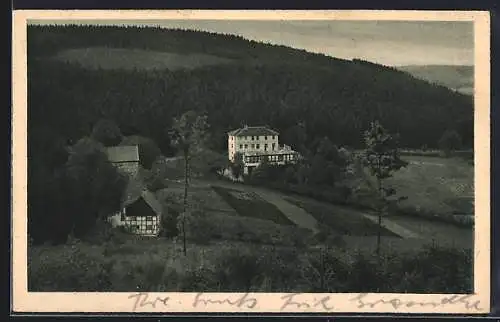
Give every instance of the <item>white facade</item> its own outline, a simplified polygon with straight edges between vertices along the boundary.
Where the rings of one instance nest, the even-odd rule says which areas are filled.
[[[244,173],[247,174],[251,168],[258,166],[265,157],[269,163],[282,165],[289,163],[296,162],[300,155],[288,145],[279,146],[279,133],[265,127],[244,127],[228,133],[228,156],[230,161],[234,162],[236,153],[241,153],[243,157],[244,169]]]
[[[121,226],[125,228],[125,230],[133,234],[145,236],[157,236],[160,232],[160,216],[156,215],[150,216],[126,216],[126,208],[121,208],[123,209],[112,216],[108,217],[108,221],[112,226],[113,228]]]
[[[264,153],[268,153],[279,150],[279,134],[274,135],[247,135],[243,136],[229,135],[228,138],[228,153],[230,161],[234,161],[235,154],[239,152],[243,154],[263,152]]]

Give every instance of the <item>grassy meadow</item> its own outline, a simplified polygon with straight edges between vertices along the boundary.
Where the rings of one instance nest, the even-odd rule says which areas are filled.
[[[189,242],[187,256],[183,255],[181,241],[162,238],[150,239],[116,234],[107,241],[102,241],[97,245],[85,242],[76,242],[58,246],[39,246],[30,248],[28,252],[28,290],[33,291],[109,291],[128,292],[132,291],[239,292],[243,291],[260,292],[364,292],[467,293],[472,291],[472,255],[470,250],[457,251],[452,249],[431,247],[396,254],[387,252],[377,259],[372,254],[356,255],[344,258],[345,252],[334,247],[288,247],[276,245],[263,245],[246,242],[224,241],[214,241],[208,244]]]
[[[411,217],[395,217],[390,219],[407,228],[419,232],[421,239],[403,239],[386,229],[382,229],[382,261],[374,259],[377,225],[363,217],[361,211],[343,206],[338,206],[295,195],[282,195],[282,199],[304,209],[313,216],[324,229],[315,233],[292,224],[283,219],[287,216],[261,198],[237,198],[241,195],[256,196],[249,187],[247,193],[244,185],[206,181],[195,179],[190,182],[189,202],[196,205],[193,220],[187,219],[187,256],[183,255],[181,237],[146,238],[127,235],[115,230],[104,229],[102,236],[94,240],[76,241],[60,246],[37,246],[29,248],[29,290],[58,291],[133,291],[190,291],[325,292],[468,292],[472,290],[471,230]],[[158,198],[168,210],[168,216],[175,216],[182,204],[183,180],[169,179],[167,187],[156,192]],[[441,167],[434,164],[437,160],[425,158],[423,163],[411,163],[409,171],[396,178],[403,188],[404,180],[411,179],[420,182],[420,187],[435,184],[430,177],[426,182],[418,178],[425,172],[422,167]],[[448,180],[465,180],[459,161],[443,160],[457,166],[438,173],[449,176]],[[450,198],[454,195],[442,187],[443,196]],[[425,197],[415,193],[415,201]],[[410,158],[416,162],[422,158]],[[443,278],[442,270],[447,272]]]
[[[445,217],[458,222],[456,223],[470,223],[465,219],[460,222],[460,218],[470,217],[474,215],[474,168],[470,163],[461,158],[449,158],[414,156],[407,156],[403,158],[409,162],[408,166],[395,173],[394,177],[387,182],[395,187],[399,196],[408,196],[407,200],[401,202],[400,208],[404,213],[415,214],[421,214],[430,217]]]

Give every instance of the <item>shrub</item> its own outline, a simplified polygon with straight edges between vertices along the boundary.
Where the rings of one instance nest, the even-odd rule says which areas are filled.
[[[157,291],[163,279],[162,277],[164,273],[166,268],[164,259],[151,256],[149,260],[145,261],[141,261],[135,262],[131,269],[129,270],[127,278],[132,285],[134,285],[137,291]]]
[[[157,192],[159,190],[163,189],[168,188],[168,185],[165,180],[161,178],[155,177],[149,182],[146,185],[149,190],[153,192]]]
[[[101,253],[91,254],[80,250],[80,244],[60,246],[57,249],[41,247],[31,251],[28,260],[28,291],[63,291],[67,292],[78,291],[85,291],[89,292],[94,291],[107,291],[112,288],[111,279],[111,272],[114,262],[106,260]]]
[[[260,251],[259,264],[261,273],[260,277],[256,280],[258,291],[269,292],[291,292],[301,290],[302,286],[299,282],[300,278],[300,271],[297,264],[299,260],[299,253],[294,249],[280,248],[272,246],[268,248],[264,248]]]
[[[301,267],[301,278],[306,286],[308,292],[337,292],[344,291],[350,274],[351,267],[339,260],[338,255],[332,248],[323,247],[309,252],[304,257]]]
[[[262,277],[263,271],[262,273],[263,268],[259,258],[259,251],[251,248],[243,250],[233,249],[216,259],[214,272],[221,289],[225,291],[247,292],[251,290],[252,286],[256,284],[257,280]]]
[[[185,226],[186,234],[187,239],[199,244],[208,244],[210,240],[210,231],[208,228],[211,224],[209,219],[200,209],[196,209],[190,212],[186,218]]]
[[[160,235],[164,237],[175,237],[179,235],[179,231],[177,226],[177,222],[179,214],[177,210],[178,209],[176,209],[172,207],[164,207],[164,209],[167,209],[166,213],[162,214],[161,219],[161,230]]]
[[[193,247],[188,256],[174,257],[170,251],[136,238],[120,245],[112,241],[105,244],[105,248],[76,241],[72,245],[56,246],[42,246],[30,248],[28,254],[28,291],[39,291],[161,291],[270,292],[372,292],[397,293],[471,293],[473,289],[473,259],[472,250],[460,250],[432,245],[418,252],[406,253],[384,253],[380,256],[356,254],[353,258],[346,257],[344,252],[336,247],[323,244],[305,249],[287,247],[240,244],[229,247],[220,244],[207,256],[200,257],[196,249],[204,251],[209,248]]]
[[[197,267],[199,268],[191,269],[187,270],[181,278],[179,287],[179,291],[184,292],[204,292],[217,291],[220,287],[217,278],[212,270],[205,267]]]
[[[121,141],[123,136],[119,128],[115,122],[111,120],[105,119],[100,119],[94,126],[92,130],[91,137],[95,140],[102,143],[105,146],[114,146],[118,145]]]
[[[472,257],[471,250],[467,251],[434,246],[430,246],[417,253],[410,253],[397,256],[393,254],[387,254],[382,257],[357,256],[350,269],[351,273],[348,279],[347,291],[359,292],[386,292],[409,293],[468,293],[472,292],[473,279],[472,274]]]

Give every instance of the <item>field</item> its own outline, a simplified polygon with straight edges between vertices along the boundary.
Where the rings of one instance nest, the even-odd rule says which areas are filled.
[[[188,237],[207,243],[211,241],[236,241],[267,245],[279,245],[291,247],[304,244],[310,236],[311,232],[296,226],[282,213],[273,205],[257,197],[252,200],[241,200],[230,196],[230,192],[239,191],[219,187],[214,189],[206,183],[193,182],[190,191],[189,197],[190,203],[195,204],[200,211],[195,223],[188,228]],[[168,188],[160,190],[157,194],[158,198],[166,204],[180,206],[182,200],[183,186],[179,183],[171,182]],[[231,201],[236,208],[227,202],[225,198]]]
[[[67,245],[30,247],[28,254],[29,289],[33,291],[191,291],[320,292],[452,292],[468,292],[472,290],[471,254],[473,243],[473,229],[432,221],[416,216],[394,216],[384,219],[383,225],[390,223],[414,233],[418,237],[408,238],[400,235],[388,228],[382,228],[381,250],[382,262],[375,261],[377,223],[366,218],[367,213],[358,209],[321,202],[304,196],[289,195],[259,187],[198,178],[190,181],[188,201],[195,211],[186,221],[187,257],[182,252],[182,238],[178,237],[144,238],[127,235],[114,230],[106,231],[101,239],[71,242]],[[461,159],[447,159],[431,157],[405,156],[410,164],[391,180],[400,192],[408,195],[407,207],[419,203],[428,209],[441,210],[464,209],[454,200],[468,196],[474,191],[470,183],[473,177],[471,166]],[[173,216],[181,210],[184,188],[182,177],[182,160],[170,159],[167,164],[166,186],[155,193],[168,212],[167,216]],[[311,218],[316,222],[317,230],[308,224]],[[325,275],[323,279],[319,275],[322,269]],[[441,276],[443,270],[447,272],[446,277]]]
[[[38,246],[29,248],[29,289],[40,291],[205,291],[308,292],[359,292],[363,291],[410,292],[467,292],[472,290],[470,243],[461,229],[448,225],[439,226],[417,219],[413,222],[397,221],[409,229],[420,229],[421,239],[407,239],[397,237],[383,229],[382,248],[383,262],[374,261],[376,225],[364,219],[362,214],[348,208],[319,203],[309,198],[276,194],[270,200],[280,197],[286,202],[304,207],[321,225],[333,228],[323,241],[313,231],[291,224],[284,219],[285,215],[266,201],[256,198],[245,201],[235,195],[254,195],[257,188],[218,182],[221,187],[212,189],[213,182],[193,180],[190,187],[189,201],[201,210],[195,221],[187,220],[187,257],[182,254],[182,238],[144,238],[127,235],[111,230],[100,240],[73,242],[59,246]],[[168,187],[157,192],[157,196],[163,204],[173,208],[182,204],[183,182],[170,181]],[[459,248],[425,248],[434,240],[436,245]],[[448,272],[444,279],[441,273],[442,269]],[[325,269],[323,280],[318,274]],[[454,243],[454,239],[461,239],[461,243]]]
[[[355,236],[376,236],[378,231],[378,225],[369,220],[357,211],[344,207],[340,207],[315,201],[310,199],[295,197],[288,197],[286,200],[302,208],[312,215],[317,221],[342,235]],[[381,231],[381,235],[383,236],[400,237],[386,229],[382,228]]]
[[[407,156],[403,158],[410,164],[396,173],[388,182],[395,187],[400,196],[408,196],[407,200],[402,202],[401,207],[406,209],[438,214],[446,216],[455,215],[474,215],[474,167],[461,158],[446,158],[414,156]]]
[[[165,69],[173,71],[183,69],[193,69],[206,66],[231,63],[232,59],[223,58],[206,54],[182,54],[163,52],[158,52],[147,50],[100,47],[90,47],[92,48],[69,49],[61,52],[56,55],[54,59],[66,62],[75,63],[87,68],[96,69],[118,69],[131,70],[135,69],[140,70],[163,70]]]
[[[255,193],[232,189],[228,189],[218,186],[214,186],[213,189],[232,207],[242,216],[258,218],[259,219],[270,220],[277,224],[288,225],[294,225],[294,223],[289,219],[273,205],[262,199]]]

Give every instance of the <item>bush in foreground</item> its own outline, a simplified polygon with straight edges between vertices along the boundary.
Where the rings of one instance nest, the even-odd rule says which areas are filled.
[[[417,293],[469,293],[473,291],[472,251],[468,251],[430,246],[417,253],[401,254],[383,254],[379,257],[359,254],[346,261],[342,255],[342,251],[335,246],[320,245],[304,250],[291,247],[259,246],[242,243],[235,244],[219,243],[215,245],[190,247],[187,256],[183,256],[174,244],[156,240],[121,244],[107,243],[105,248],[82,243],[55,247],[36,247],[29,252],[28,283],[30,291],[143,291],[270,292],[372,292]]]

